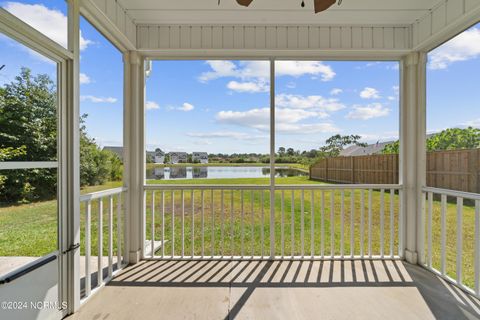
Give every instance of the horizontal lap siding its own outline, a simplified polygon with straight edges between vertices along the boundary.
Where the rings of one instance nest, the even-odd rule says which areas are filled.
[[[298,26],[192,26],[185,25],[181,26],[170,26],[138,25],[137,30],[137,44],[139,49],[147,50],[164,49],[254,49],[258,50],[273,49],[324,49],[391,50],[408,50],[410,46],[408,39],[409,28],[401,26],[373,27],[346,26],[342,27]],[[151,37],[159,37],[159,39],[151,39]]]

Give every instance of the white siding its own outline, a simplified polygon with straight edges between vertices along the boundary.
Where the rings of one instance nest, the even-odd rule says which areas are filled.
[[[439,4],[427,14],[415,22],[412,27],[413,49],[421,48],[425,46],[427,49],[440,44],[446,40],[445,37],[451,37],[462,30],[458,28],[466,28],[473,23],[478,22],[478,16],[480,12],[480,0],[442,0]]]
[[[140,50],[169,49],[221,49],[284,50],[313,49],[372,50],[408,50],[411,46],[408,35],[410,31],[409,27],[403,26],[373,27],[348,26],[338,27],[298,26],[151,26],[147,26],[138,26],[137,45]],[[157,34],[161,37],[159,41],[149,39]],[[151,28],[158,28],[155,33]]]

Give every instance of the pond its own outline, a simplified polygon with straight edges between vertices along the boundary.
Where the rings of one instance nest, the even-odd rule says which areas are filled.
[[[265,178],[270,176],[270,167],[264,167],[220,166],[184,167],[180,166],[176,167],[163,167],[151,168],[146,170],[146,176],[147,180],[164,180],[197,179],[223,179],[246,178]],[[277,167],[275,170],[276,177],[285,177],[308,176],[308,173],[300,170],[287,167]]]

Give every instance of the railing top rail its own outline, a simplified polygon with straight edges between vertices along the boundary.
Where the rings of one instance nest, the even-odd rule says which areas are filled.
[[[421,189],[425,192],[430,192],[438,194],[441,194],[454,197],[458,197],[475,200],[480,200],[480,194],[453,190],[445,189],[430,187],[424,187]]]
[[[120,188],[115,188],[101,191],[87,194],[83,195],[80,196],[80,202],[84,202],[102,198],[119,194],[124,192],[128,189],[124,187],[118,187]]]
[[[307,184],[305,185],[276,185],[274,190],[331,190],[354,189],[392,189],[397,190],[402,189],[402,185],[394,184],[345,184],[341,185],[337,184]],[[268,190],[272,187],[268,185],[206,185],[193,185],[171,184],[157,184],[153,185],[145,185],[143,190],[221,190]]]

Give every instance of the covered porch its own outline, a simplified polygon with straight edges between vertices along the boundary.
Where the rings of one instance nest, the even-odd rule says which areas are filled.
[[[43,52],[54,52],[59,59],[61,102],[65,112],[61,118],[61,156],[57,163],[61,174],[61,220],[58,252],[9,275],[0,286],[0,297],[6,300],[23,298],[66,302],[66,309],[50,311],[31,310],[26,313],[8,309],[6,316],[28,319],[40,318],[97,319],[258,319],[479,319],[480,312],[480,194],[426,186],[426,73],[428,52],[479,21],[480,0],[378,1],[347,1],[317,15],[313,14],[313,1],[306,1],[308,10],[300,9],[300,1],[256,0],[249,9],[238,7],[236,1],[183,1],[68,0],[69,48],[62,48],[4,10],[0,8],[0,30]],[[278,61],[321,61],[395,61],[399,63],[400,85],[399,139],[400,143],[398,184],[324,184],[290,185],[277,183],[275,173],[276,133],[275,71]],[[260,60],[268,64],[270,179],[268,185],[178,184],[148,184],[146,180],[146,104],[145,87],[152,60]],[[124,69],[123,182],[120,188],[80,195],[79,108],[80,16],[84,17],[122,52]],[[464,234],[465,211],[469,213],[473,238]],[[455,225],[447,224],[448,212],[454,212]],[[447,239],[455,238],[455,248],[447,244]],[[40,290],[26,294],[32,285]]]

